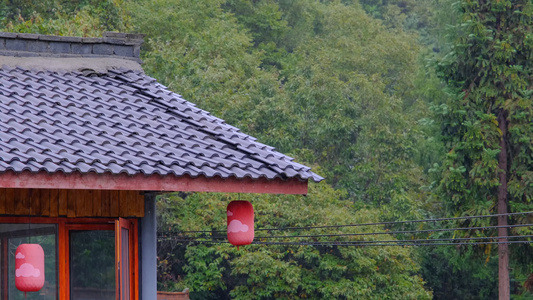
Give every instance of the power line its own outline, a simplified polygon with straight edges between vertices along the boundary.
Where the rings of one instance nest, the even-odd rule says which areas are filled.
[[[446,246],[469,245],[485,245],[492,244],[490,245],[507,244],[529,244],[533,243],[533,241],[525,240],[514,241],[496,242],[461,242],[439,243],[434,243],[424,240],[424,242],[400,243],[392,244],[394,243],[367,244],[354,242],[354,243],[345,242],[341,241],[335,242],[336,241],[322,242],[267,242],[255,241],[250,245],[284,245],[288,246],[292,245],[299,246],[354,246],[361,247],[404,246]],[[183,242],[194,244],[229,244],[229,242],[223,241],[201,241],[183,240]]]
[[[254,242],[254,244],[284,245],[298,245],[321,246],[360,246],[364,247],[373,246],[373,247],[380,246],[378,247],[387,246],[440,246],[463,245],[476,245],[499,244],[528,244],[533,243],[533,241],[522,240],[520,241],[494,242],[477,242],[455,243],[434,243],[428,242],[406,243],[390,244],[386,243],[380,244],[375,244],[367,245],[369,244],[341,243],[329,243],[307,242],[300,243],[294,242]]]
[[[462,220],[466,220],[482,218],[487,218],[503,216],[509,216],[522,215],[533,214],[533,211],[526,212],[520,212],[499,214],[487,215],[466,216],[462,217],[441,218],[429,219],[425,219],[402,221],[394,221],[378,222],[368,223],[354,224],[332,225],[309,226],[303,227],[290,227],[268,228],[263,228],[255,229],[255,231],[273,231],[296,230],[306,230],[310,229],[331,228],[354,227],[366,226],[389,225],[412,223],[421,223],[428,222],[426,223],[445,221]],[[222,233],[227,231],[225,230],[198,230],[194,231],[173,231],[176,233]]]
[[[533,226],[533,224],[517,224],[515,225],[489,226],[475,227],[444,228],[419,230],[392,231],[361,233],[351,233],[329,234],[303,235],[290,235],[268,236],[258,236],[254,238],[259,239],[266,239],[289,238],[307,238],[330,237],[357,236],[382,235],[405,234],[427,233],[438,232],[456,231],[473,230],[483,230],[490,229],[505,228],[528,227]],[[174,232],[158,232],[158,238],[162,238],[174,236],[183,237],[183,235],[177,234]],[[210,236],[209,238],[216,240],[217,239],[225,239],[225,236]]]
[[[363,241],[341,241],[339,242],[345,243],[368,244],[391,243],[410,243],[431,242],[435,242],[458,241],[469,241],[484,240],[507,239],[529,238],[533,237],[533,235],[525,235],[521,236],[514,236],[492,237],[480,237],[458,238],[448,238],[426,239],[417,239],[395,240],[385,240]],[[335,243],[340,241],[328,241],[328,242]],[[324,241],[317,241],[318,243],[322,243]]]
[[[526,238],[532,238],[533,235],[516,235],[514,236],[490,237],[479,237],[457,238],[448,238],[426,239],[418,239],[396,240],[385,240],[363,241],[339,241],[335,240],[327,241],[314,241],[309,243],[330,243],[335,244],[339,243],[348,244],[368,244],[391,243],[413,243],[446,242],[451,241],[455,242],[464,241],[491,240],[511,239]],[[168,238],[165,240],[171,241],[190,242],[194,242],[198,241],[203,242],[211,242],[204,240],[200,239],[172,238]],[[225,243],[225,241],[217,240],[210,240],[216,243]],[[255,241],[258,242],[265,242],[263,241]]]

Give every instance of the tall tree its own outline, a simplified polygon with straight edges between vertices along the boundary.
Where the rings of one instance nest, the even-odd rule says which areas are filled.
[[[533,8],[530,0],[473,1],[465,0],[457,4],[462,14],[461,22],[456,28],[457,39],[448,56],[444,58],[439,69],[454,95],[449,102],[438,107],[442,118],[442,133],[449,151],[444,163],[440,191],[450,209],[459,214],[482,213],[493,213],[504,214],[525,209],[531,203],[533,172],[533,105],[532,101],[533,67],[533,36],[531,31],[533,23]],[[499,281],[499,299],[510,299],[509,254],[507,216],[500,216],[497,220],[498,227]]]

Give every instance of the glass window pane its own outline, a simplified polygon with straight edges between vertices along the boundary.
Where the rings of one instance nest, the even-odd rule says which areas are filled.
[[[57,225],[53,224],[31,224],[31,227],[27,224],[0,224],[0,235],[7,237],[8,245],[8,300],[38,299],[53,300],[58,299],[57,284]],[[26,298],[23,292],[19,291],[15,286],[15,253],[18,246],[25,243],[40,244],[43,249],[45,256],[45,283],[42,289],[38,292],[28,292]]]
[[[102,230],[89,230],[87,231],[70,231],[69,239],[70,239],[69,251],[70,255],[70,288],[71,300],[115,300],[115,235],[114,231]]]

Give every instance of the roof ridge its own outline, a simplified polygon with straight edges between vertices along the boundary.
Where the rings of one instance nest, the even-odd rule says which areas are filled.
[[[32,57],[38,56],[53,57],[112,57],[116,56],[138,60],[140,63],[140,48],[144,40],[144,34],[138,34],[111,32],[104,32],[102,38],[86,37],[60,36],[37,34],[4,32],[0,32],[0,54],[7,56]]]

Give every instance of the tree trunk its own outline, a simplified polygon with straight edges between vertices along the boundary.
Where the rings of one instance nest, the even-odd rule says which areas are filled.
[[[500,143],[500,147],[501,151],[498,160],[498,165],[500,169],[499,178],[500,184],[498,190],[498,214],[505,214],[508,212],[507,197],[508,192],[507,183],[508,158],[507,153],[507,122],[505,112],[501,111],[498,117],[499,128],[500,128],[502,135]],[[507,244],[508,238],[502,238],[508,236],[508,227],[500,228],[498,230],[499,244],[498,243],[499,266],[499,300],[510,300],[510,287],[509,264],[509,244]],[[507,216],[498,216],[498,226],[504,226],[508,225],[508,220]]]

